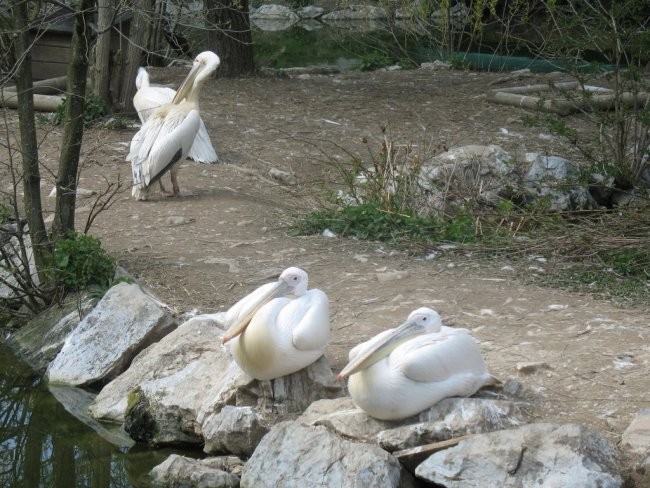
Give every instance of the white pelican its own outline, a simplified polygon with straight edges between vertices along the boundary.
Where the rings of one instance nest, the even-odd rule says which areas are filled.
[[[349,354],[350,361],[337,377],[341,379],[349,376],[348,389],[354,402],[371,416],[383,420],[394,420],[406,418],[425,410],[444,398],[455,396],[469,396],[485,385],[497,381],[488,373],[477,343],[466,329],[456,329],[443,326],[439,315],[434,310],[424,307],[413,311],[405,322],[396,328],[385,331],[352,349]]]
[[[243,298],[230,308],[226,314],[226,324],[230,327],[222,339],[222,343],[229,342],[232,355],[237,364],[252,377],[259,380],[270,380],[298,371],[316,361],[324,352],[330,338],[329,303],[325,293],[317,289],[308,290],[308,275],[303,269],[291,267],[283,271],[276,282],[265,284]]]
[[[133,104],[139,116],[141,123],[145,123],[157,108],[172,102],[177,92],[169,87],[155,86],[151,86],[149,75],[147,71],[144,67],[140,67],[136,79],[136,83],[137,91],[133,98]],[[199,128],[199,130],[187,156],[193,160],[200,163],[212,163],[217,161],[218,157],[211,142],[207,128],[201,118]]]
[[[201,87],[207,78],[220,64],[219,57],[212,52],[206,51],[199,54],[195,59],[191,70],[170,103],[161,106],[154,111],[131,141],[130,151],[127,160],[132,162],[133,184],[132,194],[138,200],[146,200],[151,184],[159,180],[166,172],[170,170],[173,188],[173,195],[178,195],[180,191],[174,166],[187,157],[200,127],[200,119],[198,105],[198,98]]]

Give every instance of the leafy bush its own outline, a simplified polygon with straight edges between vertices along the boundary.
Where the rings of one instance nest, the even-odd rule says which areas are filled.
[[[67,290],[80,290],[94,284],[108,289],[114,274],[115,262],[103,249],[99,240],[94,237],[74,232],[70,234],[64,239],[56,243],[53,256],[57,280]]]
[[[101,98],[97,96],[92,95],[87,97],[84,102],[84,124],[87,128],[96,121],[107,115],[108,110]],[[65,119],[65,115],[67,108],[67,98],[65,98],[62,103],[57,109],[51,122],[55,125],[61,124]]]
[[[12,217],[13,213],[13,212],[12,208],[8,205],[0,203],[0,224],[3,224],[8,221]]]

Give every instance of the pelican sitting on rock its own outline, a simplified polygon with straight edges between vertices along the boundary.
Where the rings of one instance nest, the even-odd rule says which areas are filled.
[[[276,282],[265,284],[240,300],[227,311],[225,321],[229,328],[221,340],[224,344],[228,342],[234,359],[241,368],[252,377],[259,380],[270,380],[299,371],[317,360],[324,352],[330,338],[329,303],[325,293],[317,289],[308,290],[308,275],[303,269],[291,267],[283,271]]]
[[[206,51],[199,54],[195,59],[191,70],[179,88],[171,102],[156,108],[133,138],[127,159],[132,165],[133,183],[132,194],[138,200],[146,200],[151,185],[160,179],[166,172],[170,171],[174,196],[180,193],[175,165],[187,157],[198,133],[201,122],[199,113],[198,100],[201,87],[208,77],[220,64],[220,58],[213,52]]]
[[[413,311],[405,322],[396,328],[385,331],[352,349],[349,354],[349,362],[337,377],[341,379],[349,376],[348,389],[355,404],[373,417],[384,420],[394,420],[406,418],[425,410],[444,398],[455,396],[470,396],[484,385],[496,383],[495,378],[488,373],[477,343],[466,329],[456,329],[443,326],[439,314],[430,308],[423,307]]]

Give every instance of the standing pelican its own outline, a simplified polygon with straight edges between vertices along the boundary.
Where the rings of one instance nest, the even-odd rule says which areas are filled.
[[[316,361],[324,352],[330,338],[329,303],[325,293],[317,289],[308,290],[308,275],[303,269],[291,267],[283,271],[276,282],[265,284],[243,298],[230,308],[226,314],[226,324],[230,327],[222,339],[222,343],[230,342],[230,349],[237,364],[252,377],[259,380],[271,380],[298,371]]]
[[[201,87],[207,78],[220,64],[219,57],[212,52],[206,51],[199,54],[195,59],[191,70],[170,103],[161,106],[154,111],[131,141],[130,151],[127,160],[132,162],[133,184],[132,194],[138,200],[146,200],[151,184],[159,180],[166,172],[170,170],[174,196],[180,193],[175,165],[187,157],[200,127],[198,100]]]
[[[137,91],[133,98],[133,104],[137,112],[141,122],[144,124],[155,111],[158,108],[166,104],[171,103],[176,95],[176,91],[168,87],[156,86],[150,85],[150,80],[148,72],[144,67],[140,67],[136,79],[136,83]],[[201,118],[199,128],[199,130],[187,156],[193,160],[200,163],[212,163],[218,160],[218,157],[211,142],[207,128]]]
[[[349,362],[339,375],[339,379],[349,376],[348,389],[356,405],[373,417],[385,420],[401,419],[414,415],[447,397],[471,395],[484,385],[494,383],[495,379],[488,373],[477,343],[466,329],[454,329],[442,325],[440,317],[434,310],[424,307],[413,311],[405,322],[396,328],[385,331],[352,349],[349,354]]]

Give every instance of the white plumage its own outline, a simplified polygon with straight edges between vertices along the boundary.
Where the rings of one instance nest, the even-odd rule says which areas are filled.
[[[308,277],[306,272],[298,268],[292,267],[286,269],[276,282],[263,285],[239,301],[228,310],[225,320],[229,329],[222,339],[223,343],[229,342],[232,355],[239,366],[251,376],[259,380],[269,380],[299,371],[317,360],[324,352],[330,338],[329,303],[325,293],[317,289],[308,290]]]
[[[209,51],[197,55],[190,72],[179,88],[171,102],[155,108],[132,139],[129,153],[126,159],[132,163],[133,184],[132,193],[137,200],[146,200],[151,186],[169,170],[173,187],[173,196],[180,193],[175,166],[188,156],[201,126],[198,103],[200,88],[207,78],[220,64],[219,56]],[[139,83],[144,84],[142,77]]]
[[[133,104],[137,112],[141,122],[144,124],[156,110],[164,105],[171,103],[177,92],[169,87],[155,86],[151,86],[149,75],[145,68],[140,67],[136,79],[136,83],[137,91],[133,99]],[[217,161],[218,157],[210,139],[207,129],[202,119],[200,119],[199,129],[188,155],[193,160],[200,163],[212,163]]]
[[[348,389],[356,405],[375,418],[387,420],[403,419],[425,410],[444,398],[455,396],[469,396],[485,385],[496,381],[488,372],[477,343],[466,329],[454,329],[442,325],[439,315],[433,310],[423,307],[412,312],[405,323],[396,328],[385,331],[352,349],[349,354],[349,362],[339,375],[340,378],[349,376]]]

